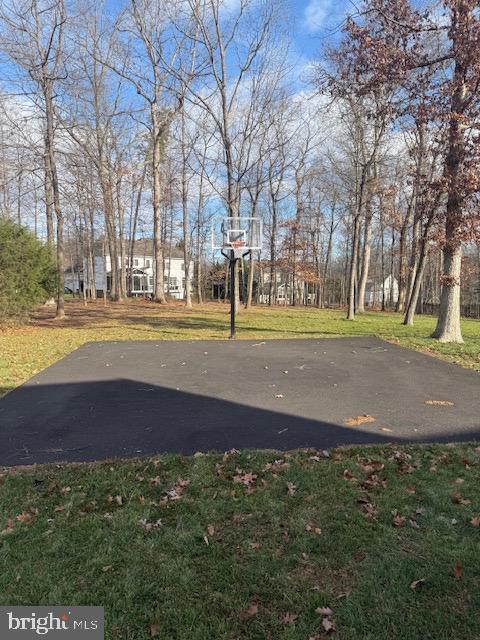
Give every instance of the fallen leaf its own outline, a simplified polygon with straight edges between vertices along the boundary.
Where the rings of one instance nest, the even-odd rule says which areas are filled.
[[[155,529],[159,529],[162,525],[162,523],[160,519],[159,519],[155,522],[149,522],[145,519],[141,519],[138,524],[144,529],[147,531],[150,531]]]
[[[319,607],[315,609],[315,613],[316,613],[322,616],[330,616],[334,613],[333,612],[330,607]]]
[[[249,486],[255,483],[257,476],[256,474],[248,473],[239,473],[233,477],[233,482],[238,484],[242,484],[246,486]]]
[[[65,511],[66,507],[64,506],[57,506],[54,508],[54,512],[61,512]]]
[[[461,494],[457,491],[455,491],[451,493],[451,499],[454,504],[469,505],[471,504],[471,500],[463,498]]]
[[[474,517],[470,520],[470,524],[474,527],[479,527],[480,525],[480,518],[478,517]]]
[[[207,526],[207,529],[208,535],[212,536],[210,537],[214,536],[215,530],[214,526],[210,524],[210,525]]]
[[[461,564],[457,563],[453,568],[452,572],[455,579],[461,581],[459,580],[463,580],[464,574],[463,568]]]
[[[377,510],[375,506],[372,503],[368,502],[363,502],[362,505],[362,511],[366,518],[373,519],[377,514]]]
[[[261,548],[261,544],[257,542],[250,542],[249,545],[251,549],[257,549]]]
[[[113,570],[113,566],[111,565],[105,565],[107,566],[103,566],[102,569],[103,572],[108,572],[112,570]]]
[[[152,623],[150,627],[150,633],[151,637],[154,637],[160,635],[161,627],[162,626],[158,623]]]
[[[385,427],[381,427],[380,429],[381,431],[390,433],[394,431],[393,430],[389,428]]]
[[[291,624],[295,622],[298,618],[298,614],[288,612],[283,615],[281,619],[284,624]]]
[[[240,618],[243,619],[247,619],[251,617],[256,616],[258,613],[258,604],[254,603],[252,603],[247,610],[240,614]]]
[[[399,466],[398,470],[401,475],[405,475],[410,474],[414,471],[414,467],[408,463],[404,463],[400,465]]]
[[[414,591],[416,590],[418,586],[425,583],[425,579],[420,579],[413,581],[410,585],[410,589]]]
[[[343,477],[348,480],[354,480],[355,478],[355,477],[353,473],[350,469],[345,469],[343,473]]]
[[[359,463],[361,467],[366,473],[370,475],[374,473],[377,473],[383,470],[385,465],[381,461],[368,459]]]
[[[326,633],[335,633],[336,629],[336,627],[334,621],[327,617],[326,617],[322,619],[322,626]]]
[[[0,532],[1,535],[6,535],[13,532],[14,530],[14,522],[10,517],[7,521],[5,528]]]
[[[206,545],[209,546],[209,540],[207,536],[205,536],[207,535],[203,536],[203,539]]]
[[[416,520],[411,519],[409,520],[410,526],[414,529],[418,529],[420,528]]]
[[[441,406],[454,406],[455,403],[451,401],[447,400],[426,400],[425,403],[426,405]]]
[[[402,527],[405,523],[406,519],[405,517],[398,514],[395,514],[392,520],[392,522],[393,526],[398,527]]]
[[[305,529],[307,532],[311,532],[317,535],[321,535],[322,531],[320,527],[317,526],[311,522],[308,522],[305,527]]]
[[[278,473],[289,469],[291,465],[289,463],[282,459],[278,459],[271,463],[267,463],[264,468],[264,471],[270,471],[274,473]]]
[[[291,482],[288,482],[287,485],[287,491],[288,495],[293,496],[295,493],[296,489],[296,485]]]
[[[33,514],[30,512],[23,512],[19,514],[17,514],[15,519],[20,522],[26,524],[27,524],[31,522],[33,518]]]
[[[375,417],[365,414],[350,418],[344,419],[344,424],[351,427],[356,426],[361,426],[359,425],[375,422]]]

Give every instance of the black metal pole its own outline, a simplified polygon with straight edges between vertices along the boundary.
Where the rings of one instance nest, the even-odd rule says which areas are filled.
[[[230,339],[235,339],[235,269],[236,259],[234,256],[234,252],[232,249],[230,259],[229,257],[230,263]]]

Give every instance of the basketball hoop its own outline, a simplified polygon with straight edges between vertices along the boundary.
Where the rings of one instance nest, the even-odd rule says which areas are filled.
[[[257,218],[236,216],[238,217],[230,217],[214,219],[212,225],[212,251],[219,251],[229,261],[230,273],[230,339],[235,338],[235,267],[237,262],[252,252],[255,251],[259,253],[262,246],[262,221]]]

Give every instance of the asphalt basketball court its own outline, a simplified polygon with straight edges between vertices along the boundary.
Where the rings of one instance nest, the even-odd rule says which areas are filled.
[[[108,342],[86,344],[0,400],[0,465],[14,465],[62,461],[88,461],[172,452],[222,451],[234,448],[270,448],[284,450],[301,447],[327,448],[338,445],[392,442],[440,442],[478,439],[480,432],[479,374],[375,338],[354,338],[301,340],[175,341]]]

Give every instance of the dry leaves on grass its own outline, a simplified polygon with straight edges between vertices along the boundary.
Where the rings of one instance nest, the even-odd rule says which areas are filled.
[[[375,418],[372,416],[367,414],[363,414],[355,417],[347,418],[343,421],[346,426],[352,427],[359,426],[363,424],[367,424],[375,422]]]
[[[469,505],[471,504],[471,500],[464,498],[458,491],[454,491],[450,494],[451,498],[451,499],[454,504]]]
[[[323,530],[312,522],[308,522],[305,526],[305,530],[316,535],[321,535],[322,531]]]
[[[264,468],[264,471],[269,471],[275,474],[285,471],[289,469],[291,465],[283,459],[278,459],[271,463],[267,463]]]
[[[281,620],[283,624],[293,624],[298,618],[298,614],[297,614],[290,612],[286,612],[286,613],[282,615]]]
[[[239,616],[241,620],[246,620],[257,615],[258,615],[259,609],[258,604],[254,602],[255,603],[251,603],[249,607],[243,612]]]
[[[425,579],[421,578],[412,582],[410,585],[410,589],[414,591],[421,585],[425,583]]]
[[[251,489],[255,483],[257,479],[257,475],[250,472],[246,473],[239,469],[237,469],[237,474],[233,478],[233,482],[236,484],[241,484],[245,486],[249,489]]]
[[[392,522],[393,526],[399,528],[404,526],[406,519],[404,516],[402,516],[395,511],[393,513],[393,517]]]
[[[361,505],[361,509],[364,516],[369,519],[374,519],[377,514],[377,510],[374,504],[371,503],[368,497],[362,497],[357,500]]]
[[[39,511],[37,508],[30,508],[29,510],[16,515],[15,520],[21,523],[26,524],[30,524],[32,521],[34,517],[38,515]]]
[[[288,495],[292,496],[295,494],[296,488],[297,488],[295,484],[291,482],[287,482],[287,491]]]
[[[334,621],[331,616],[333,615],[333,611],[328,607],[319,607],[314,611],[322,617],[321,625],[324,632],[328,634],[332,634],[336,632],[336,626]],[[320,638],[320,636],[315,636],[312,638]]]
[[[463,580],[464,576],[464,572],[463,567],[460,563],[458,563],[453,567],[452,571],[454,578],[459,581]]]
[[[233,448],[231,450],[224,452],[222,460],[225,462],[229,460],[232,457],[239,454],[239,452],[237,449]]]
[[[156,522],[149,522],[145,519],[141,519],[138,523],[145,531],[149,531],[153,530],[158,529],[162,526],[162,522],[159,518]]]
[[[7,535],[13,532],[14,530],[14,523],[13,519],[9,518],[6,523],[4,529],[0,531],[0,535]]]
[[[123,498],[121,495],[117,495],[115,496],[109,495],[107,499],[107,501],[111,504],[116,504],[119,506],[123,506]]]
[[[478,517],[474,517],[470,520],[470,524],[474,527],[479,527],[480,525],[480,518]]]
[[[173,501],[178,500],[182,498],[184,492],[189,485],[190,484],[190,480],[179,477],[176,482],[176,483],[172,489],[166,492],[165,500]]]

